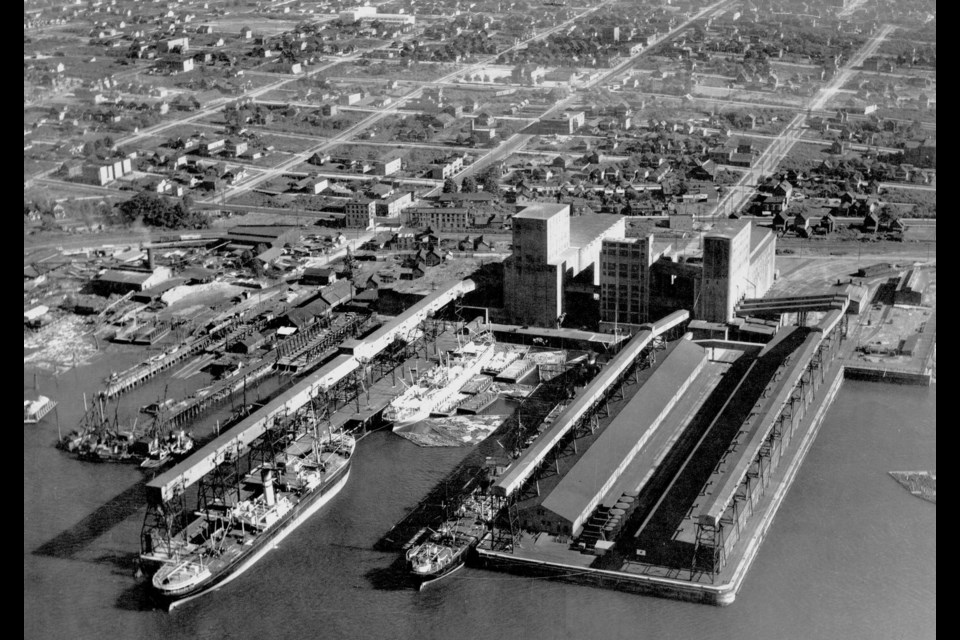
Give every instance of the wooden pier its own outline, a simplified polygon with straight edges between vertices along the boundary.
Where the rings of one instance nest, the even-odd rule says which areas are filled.
[[[245,324],[238,315],[223,322],[205,335],[191,339],[181,344],[175,351],[166,353],[160,356],[155,356],[113,377],[106,388],[100,395],[106,399],[112,399],[142,384],[156,375],[192,355],[198,352],[216,350],[221,348],[233,341],[262,328],[269,322],[269,318],[258,318],[251,322]]]
[[[901,365],[884,362],[866,362],[856,359],[848,359],[844,369],[845,378],[913,385],[929,386],[933,381],[933,369],[932,365],[936,350],[936,312],[934,311],[917,336],[914,354],[908,363]]]
[[[372,316],[366,315],[351,315],[331,326],[327,325],[315,325],[308,330],[290,337],[281,344],[277,351],[278,358],[276,364],[276,370],[283,372],[299,373],[306,370],[316,363],[333,347],[341,342],[347,337],[356,337],[365,327]]]
[[[229,377],[218,382],[203,394],[189,399],[187,404],[181,408],[175,413],[160,422],[159,428],[162,433],[175,429],[191,421],[208,408],[215,406],[226,400],[233,394],[242,390],[248,385],[270,374],[273,369],[273,361],[269,358],[264,358],[242,368]]]
[[[491,385],[493,380],[491,376],[479,374],[468,381],[461,390],[461,392],[470,395],[475,395],[487,390]]]

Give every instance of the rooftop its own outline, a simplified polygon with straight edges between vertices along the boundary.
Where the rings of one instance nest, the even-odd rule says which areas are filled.
[[[543,502],[544,507],[571,521],[575,521],[605,493],[605,486],[616,481],[625,464],[635,455],[637,445],[651,435],[674,400],[678,389],[687,382],[705,358],[704,349],[685,340],[675,344],[635,395]]]
[[[552,218],[558,214],[569,210],[569,205],[552,203],[531,203],[514,216],[515,219],[530,219],[547,220]],[[571,220],[571,239],[573,235],[573,223]]]
[[[580,248],[594,241],[605,232],[625,217],[613,214],[597,214],[585,216],[578,216],[570,218],[570,247],[575,248]],[[551,206],[568,206],[566,205],[547,205]]]

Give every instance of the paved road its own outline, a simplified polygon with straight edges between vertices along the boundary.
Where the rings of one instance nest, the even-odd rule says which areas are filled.
[[[703,9],[663,35],[657,37],[654,43],[640,52],[627,58],[583,87],[588,91],[627,69],[641,56],[646,54],[653,46],[672,37],[706,15],[715,12],[731,2],[731,0],[721,0]],[[488,152],[458,175],[461,180],[470,175],[475,175],[492,164],[508,157],[522,149],[535,135],[521,132],[513,135]],[[528,119],[537,122],[567,108],[574,102],[583,97],[579,89],[550,107],[538,117]],[[440,187],[425,195],[430,196],[439,193]]]
[[[724,217],[735,211],[740,210],[753,196],[755,192],[754,187],[765,174],[773,170],[801,138],[807,117],[805,111],[796,115],[756,160],[754,164],[728,192],[719,202],[709,217]],[[865,59],[873,54],[895,27],[891,25],[886,25],[867,41],[839,72],[807,103],[808,111],[819,111],[848,80]]]
[[[369,128],[407,103],[420,97],[425,88],[442,84],[460,75],[473,73],[494,62],[500,55],[525,46],[532,42],[542,39],[565,28],[613,1],[606,0],[600,4],[585,10],[570,19],[541,32],[477,63],[458,68],[436,80],[424,82],[419,87],[396,99],[389,109],[374,113],[328,140],[295,154],[289,159],[274,167],[267,169],[235,186],[228,188],[222,195],[222,199],[229,199],[252,189],[263,182],[278,176],[304,161],[315,153],[322,153],[348,141],[357,134]]]

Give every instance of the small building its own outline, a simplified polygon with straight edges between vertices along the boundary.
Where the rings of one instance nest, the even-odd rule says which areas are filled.
[[[823,232],[827,234],[835,232],[836,226],[836,218],[830,213],[826,213],[820,220],[820,227]]]
[[[337,282],[337,275],[335,269],[328,267],[310,267],[305,270],[301,278],[301,284],[326,286]]]
[[[95,289],[102,295],[108,295],[112,293],[124,294],[132,291],[139,292],[158,285],[172,277],[172,271],[167,267],[157,267],[151,270],[145,269],[109,269],[94,280],[93,284]]]
[[[352,299],[354,293],[352,283],[348,280],[339,280],[331,284],[322,288],[320,292],[320,299],[324,301],[332,309]]]
[[[790,224],[790,217],[784,211],[778,211],[774,216],[772,223],[773,230],[779,232],[784,232]]]
[[[901,276],[894,292],[894,304],[911,305],[916,306],[922,304],[923,295],[929,283],[929,277],[926,271],[915,268],[909,270]]]
[[[377,175],[386,176],[391,175],[401,170],[402,163],[401,158],[397,157],[392,159],[381,162],[376,162],[374,166],[374,171]]]
[[[254,333],[243,337],[230,344],[225,350],[231,353],[246,354],[250,354],[257,350],[265,343],[266,339],[261,333],[255,331]]]

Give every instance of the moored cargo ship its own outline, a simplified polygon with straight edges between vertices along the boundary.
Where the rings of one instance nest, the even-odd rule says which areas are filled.
[[[426,372],[412,385],[391,402],[384,414],[384,419],[392,422],[394,429],[428,418],[432,412],[445,406],[491,359],[495,350],[495,344],[474,340],[447,355],[440,363]],[[453,407],[450,412],[454,412],[457,407]]]
[[[321,435],[316,432],[306,432],[290,442],[270,461],[254,467],[239,481],[236,493],[197,512],[197,518],[175,535],[165,540],[152,540],[146,534],[140,560],[146,565],[159,565],[151,580],[152,589],[159,600],[170,608],[221,587],[241,574],[339,492],[347,482],[356,442],[353,436],[343,432]]]
[[[425,540],[416,542],[406,551],[406,559],[409,570],[419,589],[454,572],[464,565],[470,552],[474,549],[489,529],[493,516],[493,510],[490,498],[474,493],[461,504],[452,518],[445,521],[437,531],[430,531]]]

